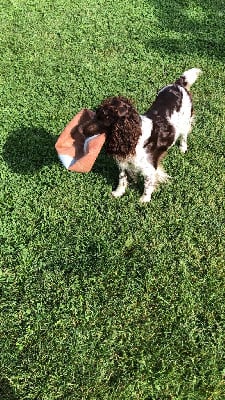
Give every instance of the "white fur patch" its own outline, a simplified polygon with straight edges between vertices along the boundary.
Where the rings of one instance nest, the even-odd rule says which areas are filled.
[[[181,107],[179,111],[173,111],[171,117],[167,119],[171,123],[175,130],[175,136],[173,144],[176,142],[179,137],[181,137],[181,151],[184,152],[187,150],[187,136],[191,129],[191,121],[192,123],[191,113],[192,105],[191,100],[188,94],[184,88],[180,87],[179,86],[179,90],[182,92],[183,96],[182,103]]]
[[[147,139],[151,136],[152,128],[152,120],[146,117],[141,115],[142,124],[141,128],[142,132],[141,136],[140,136],[137,144],[136,149],[135,155],[133,155],[129,157],[125,160],[123,161],[119,161],[119,165],[121,169],[128,170],[134,173],[141,172],[144,176],[154,169],[154,168],[149,162],[148,157],[148,153],[146,152],[146,148],[144,148],[144,145]]]
[[[139,140],[138,145],[140,141],[143,145],[145,141],[151,136],[152,126],[152,120],[147,117],[143,115],[140,115],[142,123],[141,129],[142,131],[142,135]]]
[[[149,162],[149,156],[144,145],[146,141],[150,138],[152,131],[153,124],[151,119],[150,119],[145,116],[141,115],[142,127],[141,125],[142,134],[139,139],[136,148],[136,153],[133,159],[133,163],[135,167],[138,171],[141,171],[145,176],[145,171],[148,175],[148,173],[154,169],[154,168]]]

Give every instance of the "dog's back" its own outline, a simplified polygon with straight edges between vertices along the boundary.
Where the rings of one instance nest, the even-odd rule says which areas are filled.
[[[155,100],[145,115],[153,120],[157,115],[164,117],[170,117],[174,111],[179,111],[182,105],[183,98],[187,92],[191,101],[189,90],[192,84],[196,81],[198,77],[201,72],[201,70],[197,68],[193,68],[184,72],[175,82],[175,83],[164,87],[159,91],[157,96]]]

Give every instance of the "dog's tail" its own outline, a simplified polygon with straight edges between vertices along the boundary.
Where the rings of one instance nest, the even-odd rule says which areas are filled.
[[[192,84],[196,81],[198,77],[202,72],[202,70],[198,68],[193,68],[186,71],[177,79],[175,83],[181,86],[182,86],[188,90],[189,90]]]

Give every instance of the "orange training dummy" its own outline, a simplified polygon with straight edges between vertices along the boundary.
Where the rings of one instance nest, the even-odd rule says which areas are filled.
[[[55,145],[56,150],[60,159],[63,164],[69,171],[82,172],[89,172],[92,168],[99,153],[105,141],[105,134],[100,132],[98,135],[91,136],[87,138],[81,133],[76,129],[80,123],[84,123],[89,120],[93,119],[95,114],[93,111],[87,109],[83,109],[71,120],[60,135]]]

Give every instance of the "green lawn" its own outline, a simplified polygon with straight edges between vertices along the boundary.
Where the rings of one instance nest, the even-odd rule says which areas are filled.
[[[0,400],[225,400],[225,249],[224,214],[225,83],[224,0],[135,0],[66,0],[0,0],[0,114],[1,118],[0,131],[0,294]],[[117,182],[117,171],[113,162],[102,152],[90,174],[68,173],[58,161],[54,147],[57,137],[72,116],[85,107],[93,109],[107,96],[121,94],[133,99],[140,112],[145,111],[160,87],[171,82],[190,67],[200,67],[204,72],[192,89],[197,121],[189,140],[189,151],[184,157],[174,145],[164,162],[165,169],[172,177],[170,183],[161,187],[153,196],[150,204],[142,206],[139,202],[141,188],[132,185],[122,199],[115,200],[109,194]]]

